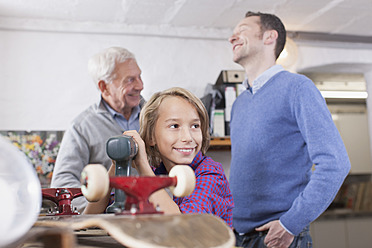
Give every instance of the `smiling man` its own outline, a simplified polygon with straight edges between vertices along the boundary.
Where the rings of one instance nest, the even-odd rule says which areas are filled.
[[[101,98],[99,104],[94,104],[77,116],[65,133],[61,145],[57,158],[52,178],[51,187],[80,187],[80,176],[81,172],[86,165],[92,163],[97,163],[102,164],[108,169],[111,165],[111,161],[106,152],[105,146],[108,139],[113,136],[122,134],[125,130],[139,130],[139,114],[144,101],[140,94],[143,89],[143,83],[141,77],[141,71],[133,54],[124,48],[116,47],[111,47],[92,57],[89,61],[88,68],[94,82],[101,93]],[[84,197],[78,197],[73,202],[73,206],[82,212],[86,205],[86,201]]]
[[[230,174],[230,183],[235,206],[233,210],[233,225],[238,247],[274,247],[278,248],[289,247],[313,247],[308,226],[329,206],[350,170],[350,164],[345,147],[325,102],[319,91],[311,80],[304,76],[286,71],[282,66],[275,63],[284,47],[286,38],[286,30],[278,17],[270,14],[248,12],[235,28],[229,40],[232,45],[233,59],[245,69],[247,79],[243,84],[247,89],[241,93],[233,104],[230,125],[232,156]],[[315,170],[311,172],[314,164]]]

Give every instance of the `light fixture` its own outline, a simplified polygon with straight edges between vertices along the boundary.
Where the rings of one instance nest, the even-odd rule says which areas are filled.
[[[279,64],[286,68],[288,68],[295,64],[297,60],[298,56],[298,51],[296,43],[291,39],[292,38],[287,37],[285,46],[278,59],[277,60],[277,64]]]
[[[321,91],[322,96],[325,98],[335,98],[352,99],[365,99],[368,97],[368,93],[364,91]]]

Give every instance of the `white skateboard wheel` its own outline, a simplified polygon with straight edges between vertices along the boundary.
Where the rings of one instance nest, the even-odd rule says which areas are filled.
[[[193,170],[190,166],[184,165],[176,165],[170,170],[169,175],[171,177],[176,177],[177,179],[177,185],[174,187],[170,187],[171,190],[173,194],[177,197],[182,197],[190,195],[194,190],[196,181],[195,175]]]
[[[83,170],[81,174],[81,191],[88,201],[93,202],[99,201],[101,199],[108,193],[109,187],[109,177],[106,169],[103,165],[99,164],[88,164]]]

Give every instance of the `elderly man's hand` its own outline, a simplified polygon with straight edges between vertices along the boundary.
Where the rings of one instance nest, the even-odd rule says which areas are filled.
[[[263,231],[268,230],[268,232],[264,241],[267,247],[272,248],[288,248],[292,242],[294,238],[294,236],[286,231],[281,225],[279,222],[279,220],[275,220],[268,223],[260,227],[256,228],[256,231]]]

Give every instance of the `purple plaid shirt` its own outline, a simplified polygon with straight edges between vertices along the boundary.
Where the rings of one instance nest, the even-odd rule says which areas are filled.
[[[179,207],[180,211],[183,213],[206,213],[213,214],[221,218],[232,228],[232,218],[233,200],[228,181],[225,175],[222,165],[212,160],[210,157],[205,156],[204,157],[200,151],[195,157],[193,161],[190,165],[195,172],[196,180],[196,184],[194,192],[190,196],[184,197],[173,197],[173,199]],[[167,173],[163,164],[161,164],[160,167],[155,170],[155,175],[167,174]]]

